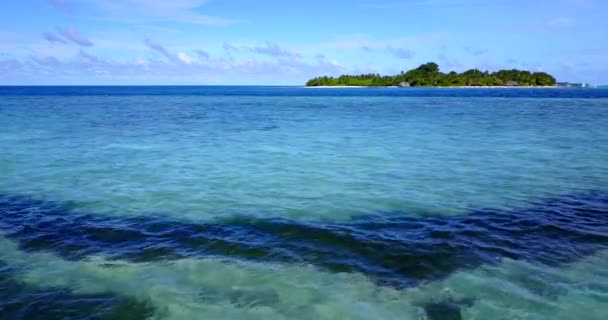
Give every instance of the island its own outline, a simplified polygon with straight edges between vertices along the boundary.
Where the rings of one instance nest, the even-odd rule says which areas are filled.
[[[338,77],[331,77],[325,76],[312,79],[306,83],[306,87],[323,87],[328,86],[333,87],[337,86],[388,87],[394,86],[405,87],[492,87],[501,86],[512,87],[531,86],[535,87],[556,86],[556,79],[551,75],[544,72],[532,72],[524,70],[510,69],[512,70],[500,70],[495,72],[481,71],[477,69],[473,69],[460,73],[454,72],[444,73],[440,71],[438,64],[433,62],[429,62],[406,72],[402,71],[400,74],[391,76],[382,76],[378,74],[346,75],[342,75]]]

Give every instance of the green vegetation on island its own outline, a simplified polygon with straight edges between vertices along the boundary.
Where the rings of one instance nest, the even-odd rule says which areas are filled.
[[[557,83],[554,77],[544,72],[533,72],[522,70],[502,70],[495,72],[481,71],[476,69],[472,69],[461,73],[452,72],[444,73],[439,70],[439,66],[436,63],[430,62],[408,71],[392,76],[382,76],[378,74],[346,75],[342,75],[338,77],[319,77],[309,80],[305,86],[372,86],[376,87],[387,86],[400,86],[404,87],[415,86],[437,86],[441,87],[458,86],[552,86]]]

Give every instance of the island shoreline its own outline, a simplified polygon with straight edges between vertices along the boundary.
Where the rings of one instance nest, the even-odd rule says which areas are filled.
[[[344,74],[337,77],[331,76],[321,76],[308,80],[305,85],[309,87],[392,87],[396,86],[402,88],[415,87],[488,88],[533,87],[551,87],[559,85],[553,76],[543,71],[532,72],[527,70],[509,69],[504,69],[492,72],[475,69],[471,69],[460,73],[453,71],[446,73],[441,71],[438,64],[433,62],[428,62],[416,68],[393,75],[381,75],[377,73],[373,73],[354,75]]]
[[[380,88],[407,89],[418,89],[422,88],[443,89],[553,89],[566,88],[568,87],[552,86],[417,86],[409,87],[387,86],[302,86],[303,88],[316,89],[345,89]]]

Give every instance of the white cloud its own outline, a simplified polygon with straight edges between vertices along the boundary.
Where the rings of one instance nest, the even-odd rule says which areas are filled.
[[[177,58],[182,62],[186,64],[194,64],[199,62],[197,60],[190,57],[185,53],[184,52],[180,52],[177,54]]]
[[[209,59],[210,57],[209,53],[206,52],[206,51],[198,49],[199,50],[195,50],[195,52],[200,58],[205,59]]]
[[[413,56],[413,52],[409,49],[387,46],[386,50],[396,57],[400,59],[411,59]]]
[[[52,43],[59,43],[66,44],[67,42],[62,38],[58,36],[53,33],[49,32],[45,32],[44,34],[43,32],[43,37],[48,41]]]
[[[4,60],[0,60],[0,70],[3,74],[7,74],[10,72],[21,71],[22,67],[22,63],[19,61],[15,59],[6,59]]]
[[[79,31],[74,28],[70,27],[71,28],[61,28],[58,30],[61,35],[66,39],[72,42],[81,46],[89,47],[93,45],[92,41],[91,41],[80,33]]]
[[[438,7],[446,8],[447,7],[465,8],[485,7],[489,6],[490,2],[483,0],[445,0],[441,1],[433,0],[420,0],[394,1],[363,0],[361,1],[355,1],[354,4],[358,7],[365,9],[380,10],[432,10]],[[496,0],[492,2],[501,5],[507,5],[513,1],[500,1]]]
[[[77,55],[77,60],[81,63],[87,65],[100,64],[104,64],[108,63],[107,61],[92,54],[86,52],[82,50],[80,50]]]
[[[200,62],[196,59],[191,57],[184,52],[173,53],[164,46],[160,44],[149,39],[145,39],[145,44],[151,49],[159,53],[170,61],[170,62],[189,65],[192,64],[196,64]]]
[[[159,53],[170,61],[175,62],[181,61],[181,59],[176,55],[171,52],[162,45],[149,39],[145,39],[145,44],[151,49]]]
[[[150,69],[149,68],[149,63],[146,59],[139,57],[137,59],[136,57],[135,64],[138,66],[142,67],[146,70]]]
[[[162,45],[149,41],[148,45],[163,55],[163,50],[174,59],[166,60],[147,59],[140,57],[129,60],[119,61],[100,57],[88,51],[80,50],[70,57],[66,58],[60,58],[50,55],[35,55],[22,62],[12,59],[0,60],[0,70],[6,69],[10,71],[4,81],[8,79],[28,79],[36,84],[40,79],[53,83],[68,83],[73,80],[82,83],[102,83],[111,79],[119,79],[124,83],[169,83],[196,83],[197,79],[214,79],[214,83],[242,83],[247,80],[251,83],[258,83],[264,79],[274,79],[274,83],[291,84],[302,82],[306,79],[321,75],[337,75],[348,71],[338,61],[319,55],[311,62],[286,57],[282,57],[272,61],[249,58],[237,60],[232,60],[224,58],[211,58],[204,60],[198,60],[185,52],[180,51],[174,54]],[[20,66],[11,69],[8,66]]]
[[[294,52],[282,47],[277,44],[266,41],[264,45],[241,45],[239,46],[227,43],[223,43],[223,48],[227,53],[238,52],[251,52],[272,57],[279,59],[284,58],[298,59],[302,57],[301,53]]]
[[[201,7],[208,1],[202,0],[106,0],[73,0],[90,6],[94,9],[102,12],[106,14],[106,19],[128,22],[142,21],[149,22],[150,20],[163,21],[169,21],[192,24],[209,25],[227,25],[237,23],[237,21],[198,13]]]
[[[593,8],[596,4],[600,2],[600,0],[568,0],[567,3],[571,5],[573,5],[578,8],[587,9]]]
[[[573,19],[572,18],[563,16],[552,20],[547,23],[549,26],[556,27],[563,27],[572,25],[573,21]]]
[[[62,63],[56,58],[52,56],[47,56],[45,57],[32,57],[31,60],[37,64],[41,66],[52,67],[57,67],[61,65]]]
[[[50,3],[56,8],[64,11],[71,12],[72,10],[71,6],[63,0],[50,0]]]
[[[298,53],[292,52],[279,46],[279,45],[267,42],[262,46],[255,46],[247,49],[256,53],[266,55],[273,57],[280,57],[299,58],[302,56]]]
[[[401,48],[409,48],[441,46],[448,38],[448,34],[444,32],[431,32],[429,33],[421,33],[405,37],[394,39],[378,39],[365,34],[356,34],[343,36],[333,41],[324,42],[317,45],[318,48],[339,49],[362,49],[367,51],[371,51],[376,49],[383,50],[388,47]]]
[[[470,47],[465,47],[465,50],[466,52],[475,56],[480,56],[486,53],[487,51],[487,50]]]
[[[52,32],[43,32],[43,38],[49,42],[54,43],[58,43],[67,44],[68,41],[76,44],[80,46],[87,47],[93,46],[92,41],[82,35],[79,31],[74,28],[58,28],[58,35]]]

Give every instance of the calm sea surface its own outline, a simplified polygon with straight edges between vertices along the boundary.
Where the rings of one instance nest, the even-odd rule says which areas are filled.
[[[608,319],[608,89],[313,89],[290,87],[0,87],[0,320],[8,319],[419,319]]]

